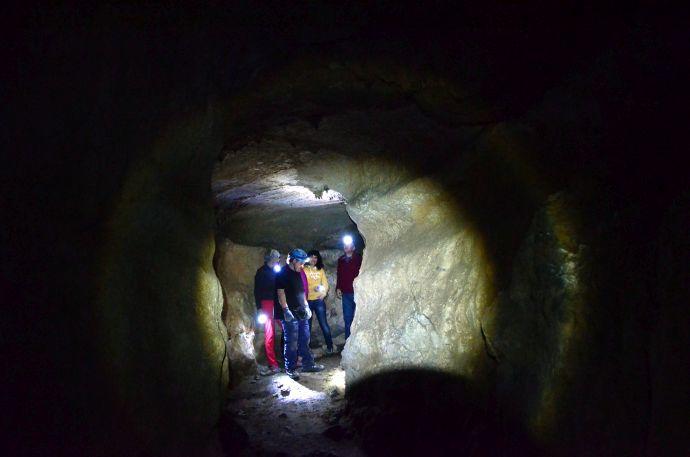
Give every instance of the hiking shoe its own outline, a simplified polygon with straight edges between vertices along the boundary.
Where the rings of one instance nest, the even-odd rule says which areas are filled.
[[[337,351],[333,348],[326,348],[325,352],[324,350],[324,355],[328,356],[331,355],[337,354]]]
[[[318,364],[314,364],[314,365],[302,368],[302,372],[319,372],[324,370],[326,368],[322,365]]]
[[[273,367],[270,367],[269,370],[270,374],[277,374],[281,372],[282,370],[277,366]]]
[[[285,373],[293,380],[297,380],[300,378],[299,374],[295,371],[289,371],[287,369]]]

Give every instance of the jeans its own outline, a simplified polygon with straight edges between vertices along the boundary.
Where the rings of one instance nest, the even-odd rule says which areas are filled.
[[[354,293],[342,293],[342,299],[343,315],[345,326],[345,338],[347,339],[350,335],[350,331],[356,308],[356,304],[354,300]]]
[[[333,349],[333,343],[331,334],[331,330],[327,321],[326,312],[326,307],[323,299],[319,299],[315,300],[310,300],[308,301],[310,308],[317,318],[323,333],[327,348],[331,350]],[[309,319],[309,327],[311,332],[312,323],[312,319]]]
[[[281,319],[281,324],[285,340],[284,349],[285,371],[294,371],[296,367],[298,352],[302,359],[302,363],[304,367],[309,367],[314,365],[314,360],[309,348],[309,338],[310,340],[309,324],[307,319],[300,320],[296,319],[288,323]]]

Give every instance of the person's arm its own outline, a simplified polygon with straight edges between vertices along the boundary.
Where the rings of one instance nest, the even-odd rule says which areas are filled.
[[[285,322],[290,322],[294,320],[294,316],[288,307],[286,298],[285,289],[277,289],[277,293],[278,301],[282,309]]]
[[[322,295],[322,299],[324,297],[328,294],[329,288],[327,277],[325,271],[325,269],[321,269],[323,270],[320,270],[321,274],[321,285],[323,286],[323,290],[321,291]]]
[[[338,259],[337,266],[336,290],[336,295],[339,299],[342,295],[341,283],[342,271],[342,264],[340,259]]]

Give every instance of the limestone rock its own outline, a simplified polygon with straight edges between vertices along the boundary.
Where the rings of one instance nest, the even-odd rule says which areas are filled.
[[[483,304],[488,280],[479,242],[442,190],[429,180],[419,179],[410,182],[387,194],[378,195],[350,207],[351,214],[367,240],[367,248],[361,273],[355,284],[355,295],[358,306],[353,325],[353,333],[343,352],[343,364],[346,370],[348,383],[368,374],[388,368],[420,367],[435,368],[461,372],[468,369],[471,358],[477,349],[478,321],[478,308]]]
[[[223,314],[228,334],[228,355],[232,369],[231,374],[234,380],[238,380],[242,375],[257,371],[255,343],[263,350],[263,338],[255,338],[256,330],[258,326],[255,322],[256,316],[256,308],[253,293],[253,283],[255,272],[263,263],[265,249],[240,245],[233,243],[226,239],[216,241],[216,250],[215,261],[216,273],[222,286],[224,299]]]

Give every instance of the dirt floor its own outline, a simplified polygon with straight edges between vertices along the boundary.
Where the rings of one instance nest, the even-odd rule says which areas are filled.
[[[364,456],[356,444],[348,427],[342,417],[344,406],[344,372],[340,367],[340,355],[319,358],[316,362],[325,365],[325,371],[317,373],[300,373],[301,377],[297,382],[283,373],[270,376],[259,376],[246,378],[233,390],[226,407],[225,433],[235,438],[224,447],[235,455],[254,456]]]

